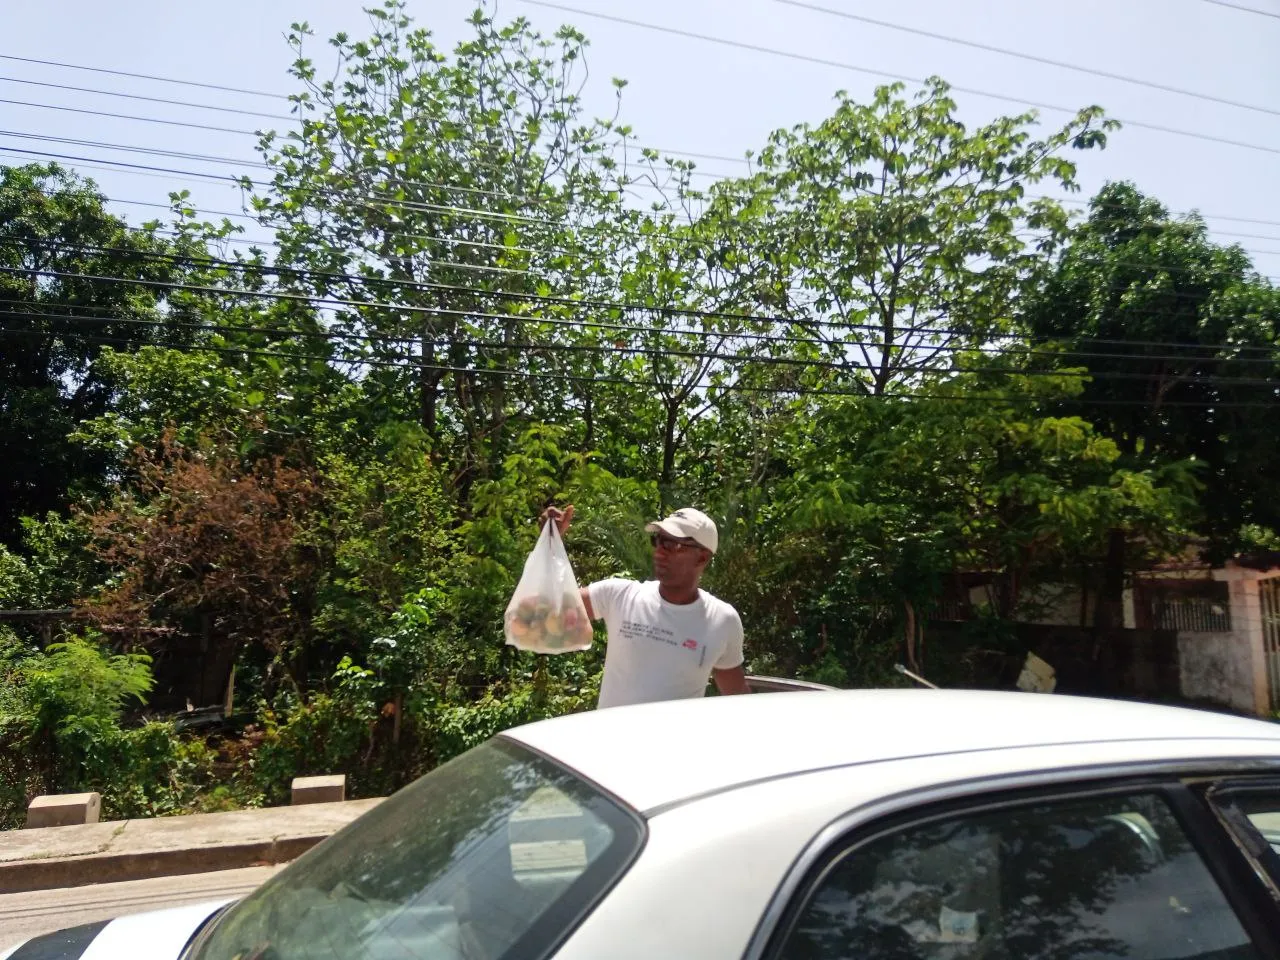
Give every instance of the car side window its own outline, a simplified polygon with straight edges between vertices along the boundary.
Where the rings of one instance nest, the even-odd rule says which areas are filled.
[[[1211,874],[1160,795],[1147,793],[1049,801],[956,814],[886,832],[841,854],[818,880],[793,922],[778,955],[786,960],[909,960],[1169,960],[1201,957],[1216,960],[1245,960],[1260,956]]]

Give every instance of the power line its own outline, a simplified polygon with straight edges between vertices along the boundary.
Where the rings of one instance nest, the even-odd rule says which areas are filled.
[[[708,359],[736,363],[788,366],[843,372],[854,370],[872,372],[879,368],[873,363],[861,363],[854,359],[832,361],[749,354],[610,344],[566,343],[562,341],[500,341],[451,337],[429,338],[326,330],[309,331],[230,324],[201,323],[171,319],[157,320],[111,315],[104,317],[10,311],[0,313],[0,323],[9,317],[30,320],[54,320],[87,323],[119,323],[171,330],[176,328],[212,333],[216,335],[237,334],[375,344],[420,345],[425,341],[438,348],[463,347],[485,350],[518,351],[537,351]],[[979,367],[966,365],[932,371],[936,373],[998,374],[1017,377],[1086,380],[1120,380],[1161,384],[1170,378],[1151,374],[1122,371],[1076,371],[1057,369],[1022,369],[1002,367]],[[1183,378],[1183,385],[1240,386],[1259,386],[1271,389],[1280,401],[1280,378],[1233,377],[1209,374],[1198,374]],[[1031,356],[1029,352],[1005,351],[993,355]],[[23,305],[37,307],[46,305],[17,301]],[[721,340],[732,339],[731,335],[720,335]],[[1126,359],[1151,359],[1137,356]]]
[[[271,187],[270,183],[236,175],[187,170],[99,158],[88,158],[48,151],[0,146],[0,151],[77,162],[94,162],[120,168],[178,175],[223,182],[236,186],[246,183],[260,187]],[[358,204],[360,198],[377,200],[390,207],[428,212],[465,213],[476,218],[556,226],[560,225],[558,221],[519,214],[405,200],[370,194],[353,194]],[[348,199],[348,195],[332,189],[299,188],[305,192]]]
[[[1223,0],[1203,0],[1203,2],[1209,3],[1218,6],[1271,18],[1280,19],[1280,14],[1234,3]]]
[[[559,228],[565,225],[559,221],[522,214],[482,210],[477,208],[385,197],[378,194],[355,194],[353,199],[338,189],[298,188],[311,195],[337,197],[345,202],[374,209],[381,209],[378,205],[412,211],[454,214],[463,214],[481,220],[496,220],[502,222],[535,224]],[[0,151],[64,160],[98,162],[128,170],[182,175],[218,181],[227,181],[233,185],[241,185],[246,182],[255,186],[269,186],[271,184],[246,177],[237,178],[232,175],[186,170],[98,158],[86,158],[53,152],[0,146]],[[1191,272],[1183,269],[1166,266],[1113,261],[1119,265],[1156,269],[1169,273]],[[1277,255],[1280,251],[1262,250],[1240,247],[1243,251],[1258,255]],[[1175,297],[1188,296],[1174,291],[1166,294]],[[512,272],[531,272],[516,270]]]
[[[194,160],[198,162],[223,163],[269,170],[274,169],[270,164],[260,161],[150,147],[0,129],[0,135],[25,139],[148,155]],[[385,182],[392,185],[436,189],[544,206],[549,198],[422,180],[411,180],[389,177]],[[1280,242],[1280,236],[1263,235],[1217,230],[1216,234]],[[1043,195],[1030,194],[1031,198],[1054,199]],[[882,182],[885,178],[871,174],[872,180]],[[210,174],[187,171],[193,175],[206,177]],[[1262,253],[1280,253],[1280,251],[1250,251]],[[252,181],[255,186],[267,186],[262,182]],[[249,216],[246,214],[220,214],[228,216]],[[367,194],[353,194],[360,197],[378,196]],[[104,159],[105,164],[118,162]],[[785,3],[792,0],[776,0]]]
[[[186,353],[205,352],[231,356],[258,356],[286,360],[305,360],[335,363],[349,362],[354,366],[394,368],[410,372],[426,371],[512,378],[548,379],[596,384],[601,383],[617,384],[652,390],[655,383],[619,377],[574,375],[556,372],[515,370],[506,368],[466,367],[423,362],[410,358],[389,360],[365,357],[347,362],[324,354],[310,354],[242,347],[217,347],[205,345],[166,345],[98,335],[80,335],[83,341],[103,344],[175,350]],[[804,396],[844,396],[871,399],[933,400],[986,403],[999,402],[1016,404],[1046,402],[1033,397],[981,394],[942,394],[918,392],[870,394],[864,390],[846,390],[823,388],[754,386],[738,383],[729,384],[701,380],[681,386],[692,390],[738,392]],[[1158,408],[1223,409],[1273,409],[1280,406],[1279,398],[1273,402],[1247,401],[1162,401]],[[1115,406],[1158,407],[1149,401],[1105,398],[1076,398],[1062,398],[1085,406]],[[0,336],[21,336],[58,337],[59,333],[52,331],[31,331],[0,327]],[[949,373],[961,374],[969,371],[955,370]]]
[[[535,254],[552,254],[574,252],[563,248],[548,246],[539,249],[423,234],[396,232],[394,236],[407,239],[418,239],[469,246]],[[205,215],[247,220],[260,226],[260,217],[244,212],[235,212],[202,208],[192,204],[187,206],[194,212]],[[1280,235],[1265,235],[1211,228],[1212,236],[1260,240],[1280,243]],[[107,202],[121,205],[147,207],[172,211],[173,204],[151,201],[136,201],[113,196],[104,198]],[[237,243],[255,243],[266,246],[279,246],[278,242],[266,239],[254,240],[249,238],[227,237],[221,239]],[[1249,248],[1240,247],[1247,252],[1267,253],[1267,251],[1254,251]]]
[[[631,323],[614,323],[598,320],[488,313],[472,309],[424,308],[428,313],[462,319],[508,322],[514,319],[524,319],[538,325],[577,331],[603,331],[633,335],[661,335],[708,340],[731,340],[772,345],[834,347],[850,347],[858,345],[821,337],[801,337],[785,334],[767,334],[738,331],[731,333],[699,329],[662,327]],[[937,354],[974,354],[992,357],[1013,356],[1057,361],[1102,360],[1113,362],[1227,362],[1233,365],[1255,364],[1277,366],[1280,357],[1229,357],[1146,354],[1087,351],[1078,349],[1038,350],[1033,347],[1013,347],[990,344],[974,347],[949,344],[930,344],[923,346],[892,346],[895,350]],[[116,308],[89,304],[62,305],[19,299],[0,299],[0,304],[45,309],[56,308],[111,315]],[[1235,348],[1229,344],[1183,344],[1166,342],[1157,344],[1143,341],[1104,341],[1123,345],[1213,350]],[[319,336],[338,335],[330,330],[296,335]],[[789,326],[828,326],[820,322],[810,323],[793,323]],[[374,340],[381,339],[379,335],[363,334],[358,336]],[[1030,337],[1011,337],[1006,339],[1035,341]],[[1238,378],[1222,377],[1224,383],[1234,383]],[[1053,343],[1051,339],[1043,337],[1043,343]],[[47,315],[55,319],[61,315]],[[109,316],[95,319],[109,320]],[[1096,342],[1085,337],[1085,342]]]
[[[744,50],[921,85],[927,83],[925,79],[861,66],[850,63],[672,27],[582,9],[543,0],[517,0],[530,5],[597,19]],[[1280,148],[1140,121],[1112,117],[1125,126],[1273,154],[1280,154]],[[980,89],[950,84],[950,89],[964,93],[1051,111],[1075,115],[1078,110],[1062,106]]]
[[[489,313],[476,310],[458,310],[446,308],[424,308],[429,314],[470,319],[504,321],[524,319],[542,326],[572,330],[611,331],[615,333],[670,335],[674,333],[680,336],[706,340],[717,339],[732,339],[759,343],[820,346],[831,346],[830,341],[819,338],[805,338],[792,336],[737,332],[731,335],[713,331],[687,329],[681,330],[628,323],[612,323],[603,321],[540,316],[523,318],[515,315]],[[77,304],[73,308],[81,312],[112,313],[112,307]],[[24,300],[0,299],[0,303],[47,308],[54,305]],[[938,352],[964,352],[964,348],[941,345],[928,349]],[[1059,356],[1056,352],[1042,351],[1036,355]],[[1000,356],[1001,351],[994,351],[991,355]]]
[[[72,112],[105,117],[163,124],[173,126],[250,136],[257,136],[259,131],[227,128],[195,123],[132,115],[8,99],[0,99],[0,103]],[[1208,220],[1220,220],[1269,226],[1280,226],[1280,221],[1230,215],[1194,213]],[[748,164],[749,159],[677,150],[659,150],[664,154],[702,159],[709,159]],[[1068,197],[1057,197],[1048,195],[1028,193],[1027,198],[1052,200],[1063,204],[1088,207],[1091,202]],[[730,178],[731,175],[692,170],[690,175],[714,178]],[[173,78],[158,78],[168,82],[200,85],[193,81],[186,81]],[[629,186],[653,189],[651,185],[638,181],[630,182]],[[1188,216],[1194,211],[1169,211],[1173,216]],[[632,145],[641,150],[646,149],[640,145]],[[470,162],[485,164],[473,158]],[[275,96],[263,93],[264,96]]]
[[[1168,274],[1198,274],[1194,269],[1149,262],[1140,262],[1083,257],[1077,259],[1087,263],[1101,263]],[[450,266],[482,272],[494,272],[515,275],[529,275],[548,278],[548,274],[527,268],[490,266],[433,258],[432,263],[441,266]],[[574,256],[582,252],[575,247],[551,247],[541,251],[530,247],[508,247],[496,244],[484,244],[502,250],[522,251],[532,254]],[[1188,300],[1200,300],[1200,296],[1176,290],[1152,291],[1153,295]],[[434,236],[393,232],[392,235],[404,238],[416,238],[448,243],[451,239]],[[128,250],[107,248],[107,252],[163,257],[168,255],[159,253],[143,254]],[[472,212],[470,208],[425,205],[434,208],[457,212]],[[1134,285],[1109,286],[1105,288],[1120,293],[1133,291]],[[209,258],[208,262],[240,268],[239,262]],[[349,274],[329,273],[331,277],[344,280],[361,279]],[[526,218],[533,222],[556,226],[557,222]],[[1264,254],[1272,252],[1242,248],[1246,252]],[[280,246],[272,241],[263,241],[264,246]],[[474,241],[458,240],[459,243],[477,245]],[[313,275],[321,276],[326,275],[323,271],[312,271]],[[146,233],[145,228],[124,228]],[[374,204],[357,204],[373,208],[377,209]],[[387,201],[392,206],[401,201]]]
[[[190,86],[219,91],[274,98],[284,100],[289,98],[283,94],[276,94],[255,90],[188,80],[180,80],[162,76],[130,72],[126,71],[6,54],[0,54],[0,59],[44,66],[48,66],[139,79]]]
[[[428,234],[397,231],[388,234],[402,239],[423,240],[438,243],[537,255],[570,256],[580,253],[579,249],[571,247],[546,246],[541,249],[517,245],[510,245]],[[193,206],[192,210],[199,214],[247,220],[256,224],[261,222],[258,217],[247,213],[198,208]],[[1173,273],[1185,272],[1177,268],[1155,263],[1137,263],[1126,261],[1106,261],[1087,259],[1086,262],[1111,262],[1117,265]],[[218,241],[252,246],[280,248],[278,241],[261,238],[221,237]],[[171,204],[106,197],[107,202],[169,210],[173,209]],[[1280,237],[1225,231],[1213,231],[1218,235],[1250,238],[1280,242]],[[1274,252],[1241,247],[1245,252],[1263,254]],[[150,232],[143,228],[125,226],[126,230],[145,233]],[[507,268],[511,273],[535,273],[531,271]],[[1107,288],[1119,291],[1130,291],[1132,286]],[[1166,291],[1163,295],[1188,296],[1175,291]],[[435,261],[443,265],[457,265],[452,261]],[[172,231],[157,231],[171,235],[179,235]],[[1263,274],[1265,279],[1276,279]]]
[[[109,90],[4,76],[0,76],[0,81],[44,88],[119,98],[182,107],[188,109],[198,109],[230,114],[291,122],[296,122],[299,117],[251,110],[243,108],[216,105]]]
[[[258,136],[258,131],[224,127],[187,121],[169,120],[155,117],[132,115],[109,111],[96,110],[80,107],[48,104],[14,99],[0,98],[0,103],[12,105],[117,119],[136,121],[190,129],[198,129],[207,131],[249,136]]]
[[[213,163],[223,163],[274,171],[273,165],[261,161],[126,144],[0,129],[0,136],[108,150]],[[497,191],[440,182],[387,177],[384,182],[389,185],[442,190],[548,207],[549,197]],[[637,182],[626,186],[648,187],[648,185]],[[255,186],[268,186],[269,184],[253,181]],[[187,172],[194,176],[209,175],[193,172]],[[557,202],[552,209],[560,209],[561,203]],[[119,162],[102,159],[106,164]],[[345,172],[340,168],[332,172]],[[360,196],[370,196],[367,194],[352,194]]]
[[[839,10],[800,0],[775,0],[775,2],[840,18],[925,37],[957,45],[1116,81],[1268,115],[1280,117],[1280,110],[1215,96],[1161,83],[995,46],[879,19],[843,10]]]
[[[458,319],[503,322],[522,319],[538,325],[569,330],[606,331],[616,334],[673,336],[705,340],[731,340],[772,345],[834,347],[839,346],[847,348],[858,345],[826,338],[738,331],[731,332],[654,326],[631,323],[613,323],[598,320],[488,313],[473,309],[421,308],[425,313]],[[1102,352],[1073,349],[1048,350],[990,344],[974,347],[949,344],[893,346],[904,355],[909,352],[937,354],[972,354],[993,357],[1011,356],[1055,361],[1164,362],[1225,362],[1234,365],[1257,364],[1274,367],[1280,362],[1278,357],[1229,357]],[[0,304],[48,310],[58,308],[109,315],[95,319],[107,323],[116,308],[86,304],[63,305],[19,299],[0,299]],[[1208,350],[1239,349],[1229,344],[1201,344],[1155,343],[1144,341],[1101,341],[1085,338],[1084,342],[1100,342],[1135,347],[1150,346]],[[402,338],[371,334],[342,334],[327,330],[289,335],[369,340],[374,342],[384,339],[400,342]],[[1239,383],[1242,378],[1196,375],[1196,382],[1221,381],[1227,384]],[[1121,379],[1121,372],[1090,372],[1086,375],[1104,379]],[[789,326],[858,326],[870,330],[870,325],[839,325],[816,323],[793,323]],[[1126,374],[1122,378],[1159,380],[1155,374]],[[241,332],[267,332],[273,328],[233,328]],[[1036,338],[1023,335],[1004,338],[1034,342]],[[63,315],[43,314],[52,319],[60,319]],[[1048,337],[1041,342],[1053,343]],[[163,325],[169,321],[153,321]]]
[[[489,244],[450,238],[445,238],[405,233],[399,233],[401,237],[432,240],[478,246],[490,246],[498,248],[534,253],[540,252],[531,248],[505,247],[500,244]],[[243,211],[236,212],[202,208],[192,205],[192,209],[203,215],[243,219],[259,224],[259,217]],[[1210,228],[1214,235],[1276,242],[1280,242],[1280,235],[1264,235]],[[129,206],[149,207],[171,211],[173,205],[154,201],[144,201],[113,197],[104,198],[109,202]],[[1084,204],[1088,201],[1079,201],[1066,198],[1051,198],[1045,195],[1026,194],[1032,198],[1055,199],[1059,202],[1071,204]],[[1280,221],[1257,221],[1261,223],[1280,226]],[[1223,217],[1206,217],[1206,219],[1232,219]],[[272,241],[261,241],[268,245],[272,245]]]
[[[273,114],[215,105],[106,90],[0,76],[1,81],[150,102],[193,109],[201,109],[294,122],[299,118],[286,115]],[[258,136],[262,131],[230,128],[152,118],[13,100],[0,100],[2,102],[18,105],[71,111],[101,116],[193,127],[206,130],[250,136]],[[739,163],[750,163],[744,158],[734,158],[718,155],[671,150],[658,151],[673,156],[682,156],[700,159],[710,159]],[[633,146],[638,150],[653,149],[624,141],[620,146]],[[487,146],[485,142],[477,139],[462,137],[482,147]]]
[[[822,320],[807,320],[765,315],[671,307],[475,288],[436,282],[370,278],[292,267],[265,267],[224,260],[132,251],[121,248],[88,248],[193,263],[201,259],[214,264],[240,269],[251,269],[274,275],[327,276],[346,280],[429,291],[456,293],[518,303],[540,303],[580,310],[589,308],[622,312],[635,312],[702,319],[718,319],[749,323],[883,332],[881,326]],[[322,306],[371,309],[418,314],[499,320],[505,322],[517,319],[541,320],[508,314],[488,314],[473,310],[453,309],[282,292],[219,287],[135,278],[95,275],[47,269],[0,267],[0,274],[130,284],[222,296],[257,297]],[[1093,337],[1081,338],[1090,343],[1129,347],[1138,346],[1159,348],[1249,350],[1276,356],[1276,348],[1228,344],[1212,345]],[[902,333],[923,336],[954,336],[957,331],[916,326]],[[996,337],[1033,342],[1038,338],[1004,332]],[[892,349],[937,349],[930,345],[906,348],[898,344],[889,344]],[[679,335],[687,331],[668,328],[660,332]],[[1190,360],[1214,360],[1210,357],[1184,357]],[[716,335],[736,336],[720,330]]]
[[[261,161],[197,153],[163,148],[114,143],[105,141],[56,136],[48,134],[36,134],[0,128],[0,136],[108,150],[199,161],[211,163],[223,163],[265,169],[271,169],[270,165]]]
[[[329,331],[313,333],[257,327],[120,317],[85,317],[67,314],[11,312],[0,315],[0,322],[9,317],[31,320],[44,319],[91,323],[116,322],[168,329],[179,328],[222,334],[247,334],[289,338],[316,338],[364,343],[385,343],[407,345],[429,344],[437,348],[464,347],[486,350],[574,352],[689,359],[710,359],[736,364],[755,364],[796,367],[844,372],[851,370],[872,371],[876,366],[852,360],[829,361],[711,351],[696,351],[671,348],[628,347],[615,344],[589,344],[543,341],[501,341],[460,338],[426,338],[371,334],[359,334]],[[1008,371],[1002,368],[964,368],[963,373],[1005,373],[1066,379],[1081,379],[1081,374],[1064,371]],[[1280,382],[1233,380],[1236,384],[1265,385],[1280,390]],[[1118,377],[1144,377],[1140,375],[1120,373]]]
[[[348,193],[332,188],[297,187],[299,191],[315,195],[337,197],[349,201],[354,197],[357,205],[372,206],[367,203],[361,205],[360,200],[375,200],[386,206],[418,211],[444,213],[465,213],[475,218],[556,226],[562,225],[559,221],[524,214],[418,201],[367,193]],[[225,182],[231,186],[250,185],[256,187],[270,188],[274,185],[269,181],[254,180],[248,176],[172,168],[97,157],[84,157],[28,148],[0,146],[0,151],[91,165],[102,164],[131,173],[161,174]],[[442,184],[413,181],[400,181],[388,177],[388,184],[416,185],[435,189],[458,190],[545,205],[548,198],[537,198]],[[158,148],[142,148],[145,152],[164,153]],[[106,144],[105,149],[117,149]],[[57,140],[61,138],[34,138]]]

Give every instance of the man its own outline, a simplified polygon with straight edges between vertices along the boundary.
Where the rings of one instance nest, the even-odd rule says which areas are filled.
[[[743,662],[743,628],[736,609],[699,588],[700,579],[718,546],[718,531],[713,521],[700,511],[685,507],[664,519],[645,525],[652,538],[654,579],[643,583],[621,578],[602,580],[580,590],[588,617],[605,621],[608,636],[604,672],[598,705],[602,708],[638,703],[703,696],[710,677],[714,676],[720,694],[749,693]],[[562,511],[551,507],[544,516],[554,521],[562,535],[568,531],[575,510],[570,504]]]

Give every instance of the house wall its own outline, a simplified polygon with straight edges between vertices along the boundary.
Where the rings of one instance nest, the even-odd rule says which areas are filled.
[[[1218,570],[1143,574],[1146,580],[1217,580],[1226,582],[1231,626],[1230,632],[1177,631],[1176,649],[1157,654],[1144,643],[1119,642],[1117,650],[1136,672],[1125,686],[1148,686],[1142,677],[1153,664],[1164,670],[1170,657],[1176,657],[1177,684],[1184,699],[1267,717],[1280,708],[1280,688],[1273,692],[1268,670],[1268,656],[1276,658],[1276,673],[1280,676],[1280,651],[1268,655],[1259,587],[1266,581],[1280,576],[1280,569],[1256,570],[1230,564]],[[1085,626],[1081,626],[1081,599],[1078,586],[1050,583],[1027,591],[1018,622],[1040,631],[1034,635],[1042,637],[1091,628],[1094,611],[1092,596],[1087,604]],[[1170,633],[1166,631],[1136,630],[1138,618],[1135,591],[1127,588],[1124,595],[1124,634],[1135,637]],[[985,589],[975,588],[969,592],[974,607],[982,607],[988,599]],[[1060,656],[1069,656],[1064,647],[1051,651]],[[1040,653],[1052,664],[1054,656]]]
[[[1248,640],[1234,633],[1195,633],[1182,631],[1178,635],[1178,650],[1181,692],[1188,700],[1211,703],[1250,713],[1256,712],[1251,655]]]

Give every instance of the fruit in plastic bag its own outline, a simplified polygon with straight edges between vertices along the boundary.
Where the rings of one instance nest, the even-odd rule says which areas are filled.
[[[522,576],[505,613],[504,628],[507,643],[520,649],[547,654],[573,652],[589,649],[593,640],[593,631],[562,541],[554,523],[549,521],[544,526],[535,547],[526,560]]]

